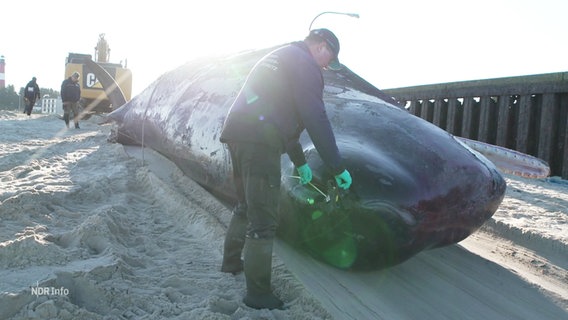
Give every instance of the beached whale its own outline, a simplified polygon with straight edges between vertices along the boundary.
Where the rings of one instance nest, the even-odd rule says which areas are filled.
[[[445,131],[397,106],[395,101],[345,67],[339,71],[324,71],[326,85],[324,95],[327,113],[336,136],[338,147],[353,178],[353,184],[348,192],[339,191],[306,133],[301,138],[308,162],[314,173],[314,183],[304,186],[300,185],[293,165],[287,156],[282,156],[282,170],[279,236],[289,243],[338,268],[354,270],[379,269],[402,262],[423,250],[457,243],[471,234],[493,215],[503,199],[506,185],[502,176],[490,161]],[[185,173],[215,195],[230,200],[235,200],[229,152],[225,145],[218,140],[227,112],[253,65],[272,49],[266,49],[225,57],[195,60],[163,75],[140,94],[108,116],[117,123],[117,138],[120,143],[142,145],[156,150],[176,163]]]

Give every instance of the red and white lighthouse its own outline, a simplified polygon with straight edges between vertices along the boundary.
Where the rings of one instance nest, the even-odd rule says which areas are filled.
[[[4,89],[5,87],[5,59],[3,55],[1,56],[0,57],[0,89]]]

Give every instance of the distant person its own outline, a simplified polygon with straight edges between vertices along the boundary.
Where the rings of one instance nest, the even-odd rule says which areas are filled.
[[[24,113],[30,116],[36,101],[40,99],[40,90],[38,85],[36,81],[36,77],[33,77],[27,84],[25,88],[24,89],[24,98],[25,106]]]
[[[71,76],[63,81],[61,87],[61,96],[63,104],[64,118],[67,128],[69,128],[70,116],[70,112],[73,112],[73,117],[75,128],[79,130],[79,102],[81,94],[81,91],[79,83],[80,74],[78,72],[74,72]]]

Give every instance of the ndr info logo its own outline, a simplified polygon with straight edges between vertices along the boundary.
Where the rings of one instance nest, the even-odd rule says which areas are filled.
[[[31,294],[37,296],[65,296],[69,295],[69,291],[67,288],[63,287],[58,288],[52,287],[41,287],[39,286],[39,282],[37,282],[35,287],[31,287]]]

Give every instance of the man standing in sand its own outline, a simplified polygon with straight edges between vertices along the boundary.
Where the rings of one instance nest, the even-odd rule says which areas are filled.
[[[78,82],[81,75],[77,72],[74,72],[71,76],[63,81],[61,87],[61,96],[63,104],[64,114],[64,118],[67,128],[69,128],[70,116],[70,112],[73,112],[75,128],[79,130],[79,102],[81,94],[80,86]]]
[[[40,90],[38,85],[36,81],[36,77],[33,77],[27,84],[25,88],[24,89],[24,98],[25,106],[24,113],[30,116],[36,101],[40,99]]]
[[[283,307],[283,302],[272,293],[271,282],[273,241],[277,226],[277,212],[281,174],[281,155],[286,152],[297,169],[302,184],[308,184],[312,178],[312,172],[306,161],[299,139],[301,133],[306,129],[319,154],[333,173],[339,188],[348,189],[351,184],[351,176],[343,166],[334,135],[324,107],[323,96],[324,83],[321,68],[339,66],[337,58],[340,46],[337,37],[328,29],[316,29],[311,31],[304,41],[293,42],[270,53],[255,65],[230,110],[224,125],[220,140],[227,144],[231,155],[235,185],[239,202],[234,211],[225,239],[223,260],[221,271],[235,274],[244,270],[246,280],[247,292],[243,301],[248,307],[274,309]],[[244,267],[240,256],[244,247]]]

